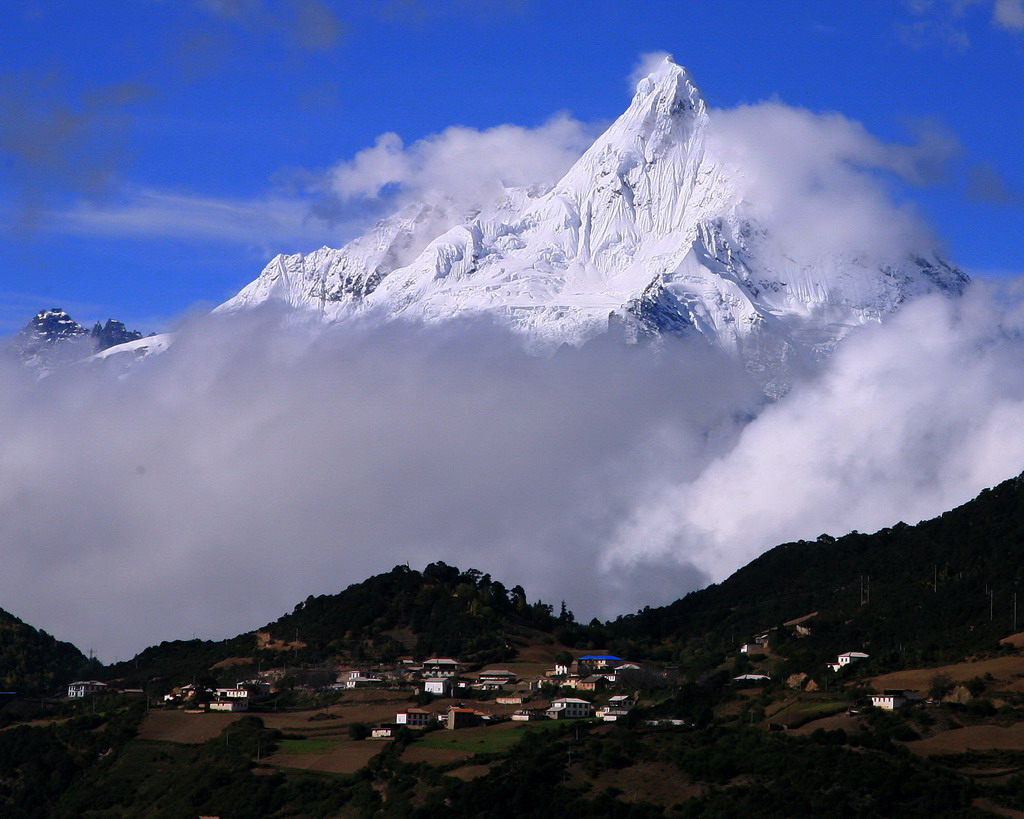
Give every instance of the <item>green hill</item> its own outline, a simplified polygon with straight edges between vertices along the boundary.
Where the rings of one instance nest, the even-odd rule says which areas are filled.
[[[210,667],[224,660],[249,658],[252,667],[261,666],[314,664],[332,658],[388,661],[406,653],[422,658],[432,655],[456,656],[468,663],[494,662],[514,657],[519,646],[546,634],[559,624],[548,604],[528,602],[522,587],[509,588],[474,569],[463,571],[437,561],[420,572],[403,565],[350,586],[337,594],[310,596],[289,613],[254,632],[221,641],[169,641],[146,649],[133,659],[105,668],[104,679],[118,679],[137,686],[155,677],[170,685],[210,676]],[[233,666],[235,675],[246,673],[246,665]]]
[[[99,662],[91,664],[87,657],[71,643],[60,641],[48,634],[25,623],[13,615],[0,609],[0,688],[22,694],[55,694],[61,686],[88,672],[95,673],[99,667]]]
[[[854,532],[838,539],[825,535],[812,542],[802,541],[781,545],[765,553],[721,583],[692,593],[666,607],[648,608],[608,625],[623,651],[674,660],[697,647],[726,651],[755,634],[804,615],[819,612],[807,624],[812,634],[796,640],[788,629],[778,629],[775,642],[787,640],[796,665],[819,664],[838,651],[864,649],[879,668],[898,668],[957,660],[975,652],[996,649],[1000,639],[1024,628],[1024,477],[1016,477],[980,494],[977,498],[932,520],[912,526],[901,523],[870,535]]]
[[[319,651],[389,659],[400,654],[458,656],[469,662],[484,662],[508,659],[516,653],[511,641],[533,630],[549,631],[557,622],[550,606],[539,602],[529,605],[523,587],[508,588],[488,575],[472,569],[464,571],[437,561],[420,572],[403,565],[349,587],[338,594],[309,597],[292,612],[263,629],[279,640],[289,640],[295,637]]]

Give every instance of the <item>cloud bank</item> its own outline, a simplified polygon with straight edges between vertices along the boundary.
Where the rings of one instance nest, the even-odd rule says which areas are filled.
[[[914,143],[886,143],[871,135],[860,123],[837,113],[816,113],[775,101],[712,111],[708,152],[728,167],[747,206],[763,222],[772,226],[773,237],[788,255],[812,264],[817,256],[832,255],[904,258],[912,248],[920,253],[937,245],[933,235],[911,206],[893,197],[898,185],[922,185],[941,178],[946,166],[959,150],[955,138],[935,127],[920,123]]]
[[[819,378],[799,386],[748,425],[737,442],[693,480],[651,487],[605,549],[604,564],[609,571],[632,560],[683,559],[719,580],[772,545],[825,533],[844,534],[852,530],[873,531],[900,521],[913,523],[945,511],[1024,469],[1024,433],[1019,422],[1024,410],[1024,305],[1019,283],[1004,291],[976,284],[960,302],[932,296],[910,305],[884,326],[865,328],[847,338]]]
[[[316,333],[270,311],[247,316],[207,318],[183,327],[171,351],[124,376],[121,365],[60,372],[35,385],[13,368],[0,375],[0,539],[6,553],[0,591],[4,609],[112,660],[164,639],[228,635],[261,626],[310,594],[333,592],[402,561],[419,567],[439,558],[463,567],[476,566],[547,599],[569,599],[579,612],[620,612],[645,602],[653,587],[632,585],[629,574],[600,579],[594,558],[632,500],[632,487],[654,475],[696,475],[695,470],[756,406],[756,395],[737,367],[700,344],[656,354],[607,341],[545,358],[530,358],[511,337],[487,325],[467,324],[432,330],[397,325],[379,330],[340,328]],[[684,563],[658,573],[664,600],[707,579]],[[717,389],[702,389],[713,372]]]
[[[183,326],[171,351],[127,372],[116,358],[99,367],[67,369],[37,383],[13,366],[0,371],[0,536],[5,556],[0,601],[17,615],[112,660],[164,639],[225,636],[258,627],[312,594],[333,592],[402,561],[418,567],[435,560],[479,568],[549,601],[565,600],[580,617],[607,617],[672,600],[734,570],[777,542],[880,527],[932,517],[1021,470],[1024,454],[1024,301],[1019,290],[975,287],[959,302],[935,296],[910,305],[888,324],[853,332],[825,368],[767,407],[737,365],[699,342],[638,349],[608,338],[546,357],[530,357],[503,330],[475,321],[428,328],[398,323],[382,328],[343,325],[318,332],[273,311],[195,320]]]

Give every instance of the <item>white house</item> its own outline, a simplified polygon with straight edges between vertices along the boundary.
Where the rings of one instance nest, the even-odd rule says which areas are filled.
[[[69,684],[67,696],[70,698],[80,698],[92,694],[108,690],[107,684],[99,681],[77,681]]]
[[[376,677],[351,676],[342,682],[346,689],[351,689],[380,686],[385,682],[382,678]]]
[[[608,722],[614,722],[627,716],[634,705],[634,701],[627,695],[616,695],[610,698],[607,705],[597,710],[596,716],[603,721]]]
[[[592,716],[593,710],[591,703],[585,700],[576,698],[562,698],[552,701],[550,707],[545,712],[547,716],[553,719],[564,719],[587,718]]]
[[[873,706],[886,710],[895,710],[911,703],[922,700],[919,690],[903,689],[885,689],[882,694],[869,695]]]
[[[459,675],[460,667],[457,660],[450,658],[429,658],[423,662],[423,672],[425,676],[434,678],[439,677],[456,677]]]
[[[485,685],[493,685],[502,686],[515,683],[517,676],[514,672],[502,669],[481,671],[478,675],[478,683]]]
[[[450,677],[437,677],[433,678],[428,678],[423,681],[423,692],[442,697],[448,697],[452,696],[454,689],[454,680]]]
[[[400,711],[396,713],[396,724],[401,725],[405,725],[411,728],[420,728],[429,725],[431,718],[431,713],[423,709],[411,708],[404,711]]]
[[[218,688],[214,691],[216,699],[243,699],[248,700],[249,696],[249,690],[242,688]]]
[[[852,663],[861,661],[870,658],[867,653],[855,651],[840,653],[835,663],[830,663],[829,668],[833,671],[838,671],[844,667]]]
[[[249,701],[247,697],[245,698],[238,698],[213,700],[208,703],[208,707],[210,711],[217,711],[236,712],[249,710]]]

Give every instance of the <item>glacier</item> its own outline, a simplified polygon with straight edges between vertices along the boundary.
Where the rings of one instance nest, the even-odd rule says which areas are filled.
[[[707,104],[687,70],[669,58],[638,84],[630,105],[551,189],[509,189],[499,204],[471,214],[419,248],[423,226],[435,223],[444,203],[412,204],[341,248],[275,256],[254,281],[215,310],[224,314],[278,301],[331,323],[349,320],[441,322],[462,316],[487,316],[521,334],[529,346],[543,349],[565,344],[578,345],[613,328],[634,340],[672,335],[701,338],[740,359],[770,394],[785,392],[786,372],[793,364],[824,359],[852,328],[884,319],[908,300],[934,291],[958,296],[969,282],[967,275],[929,250],[886,259],[859,253],[835,253],[802,258],[786,252],[774,239],[771,221],[758,216],[742,194],[743,169],[716,152]]]

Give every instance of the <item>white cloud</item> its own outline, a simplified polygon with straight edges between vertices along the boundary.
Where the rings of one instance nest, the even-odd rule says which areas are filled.
[[[1024,464],[1024,431],[1019,422],[1024,406],[1024,311],[1020,289],[1006,294],[976,285],[961,302],[934,296],[911,305],[885,325],[858,331],[845,341],[820,379],[802,385],[745,428],[737,444],[692,480],[652,487],[609,544],[605,558],[607,567],[639,558],[686,560],[719,580],[772,545],[796,539],[811,539],[824,532],[840,536],[851,530],[871,531],[901,521],[914,523],[967,501],[983,488],[1017,474]]]
[[[71,234],[128,237],[155,237],[209,241],[253,247],[268,255],[294,248],[304,250],[318,247],[326,243],[339,244],[349,239],[361,221],[339,226],[312,215],[307,199],[276,194],[253,199],[221,198],[148,189],[124,191],[117,201],[81,200],[68,210],[50,214],[50,224],[54,229]]]
[[[1001,27],[1014,31],[1024,31],[1024,0],[996,0],[993,15],[994,22]]]
[[[123,379],[118,368],[63,372],[36,385],[15,368],[0,371],[0,426],[4,431],[0,464],[0,541],[6,545],[0,588],[4,609],[112,660],[164,639],[228,635],[260,626],[311,594],[332,592],[403,561],[420,566],[438,559],[491,572],[508,584],[522,583],[534,598],[567,599],[578,614],[616,614],[650,602],[655,587],[630,583],[628,572],[604,579],[596,575],[597,548],[625,508],[640,477],[693,468],[708,456],[707,429],[729,438],[736,417],[750,410],[756,397],[739,369],[698,343],[663,355],[601,342],[540,359],[525,355],[516,339],[486,325],[469,324],[424,331],[398,324],[366,332],[350,324],[316,333],[268,310],[244,316],[202,318],[182,329],[170,351]],[[705,581],[692,567],[661,571],[663,601]],[[715,391],[703,389],[714,373]]]
[[[712,111],[709,152],[729,168],[749,209],[773,228],[773,235],[790,254],[810,262],[821,254],[878,254],[901,258],[913,247],[919,253],[935,244],[927,228],[912,209],[893,200],[891,182],[897,178],[916,183],[932,178],[957,149],[956,141],[934,128],[921,128],[917,144],[885,144],[870,134],[861,124],[836,113],[819,114],[775,101]]]
[[[397,191],[396,202],[449,200],[458,212],[493,205],[502,194],[503,188],[553,184],[591,143],[596,133],[588,126],[564,114],[558,114],[536,129],[507,124],[481,130],[454,125],[438,134],[427,136],[406,146],[397,134],[387,133],[380,136],[373,147],[362,150],[352,159],[338,164],[330,173],[331,188],[342,199],[379,197],[389,189]]]
[[[629,86],[631,93],[635,92],[640,81],[651,74],[657,72],[671,55],[665,51],[654,51],[641,54],[629,77]]]
[[[266,253],[305,251],[325,245],[340,247],[378,219],[416,201],[433,203],[432,219],[423,221],[418,249],[475,210],[496,204],[507,187],[550,186],[594,139],[592,128],[561,113],[534,129],[505,124],[481,131],[457,125],[406,146],[395,133],[382,134],[373,145],[325,172],[283,172],[276,187],[263,196],[227,198],[186,192],[122,187],[117,197],[81,199],[64,211],[46,213],[47,229],[83,235],[196,239],[256,248]]]

